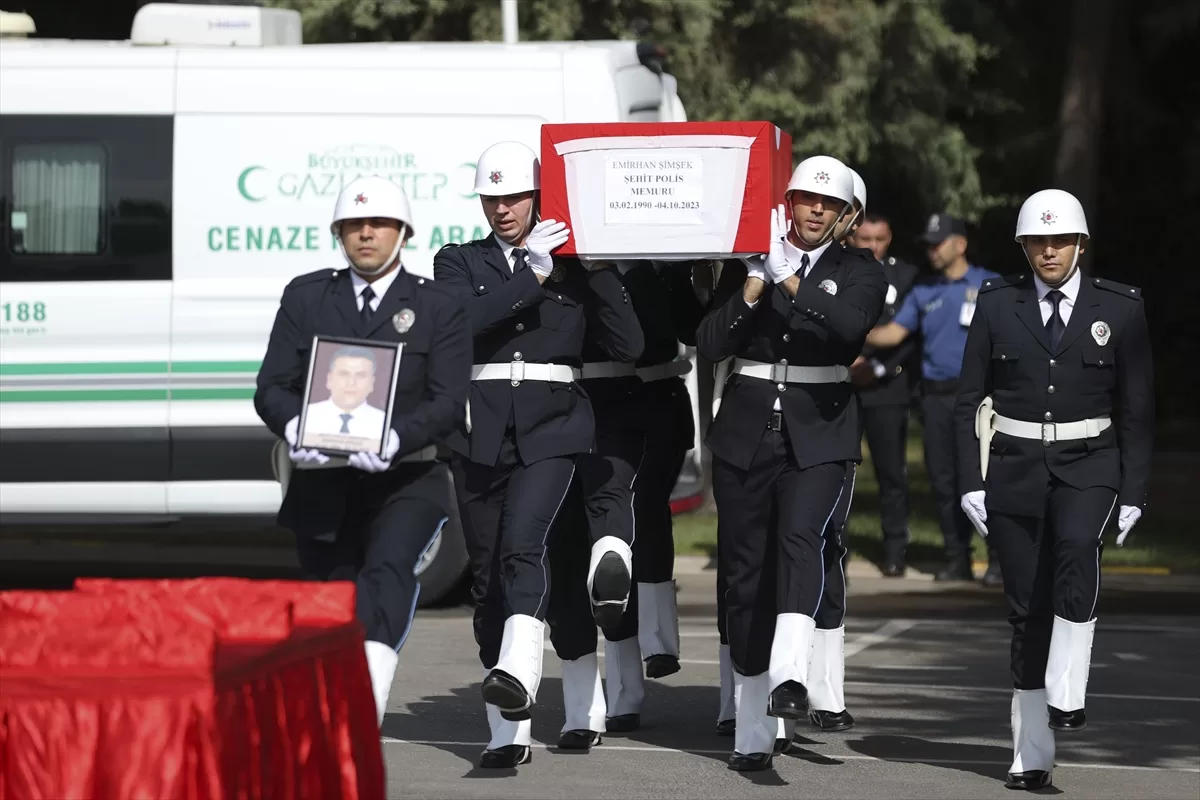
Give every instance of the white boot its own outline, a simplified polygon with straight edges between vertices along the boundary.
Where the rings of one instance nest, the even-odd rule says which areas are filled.
[[[365,645],[365,652],[377,713],[377,724],[381,727],[385,714],[387,703],[398,662],[398,653],[391,647],[378,641],[366,640]]]
[[[1096,620],[1083,623],[1073,623],[1055,615],[1051,636],[1045,678],[1047,705],[1067,713],[1085,708],[1086,689],[1089,675],[1091,654]]]
[[[736,714],[735,695],[734,690],[735,684],[730,652],[730,645],[723,644],[719,646],[720,691],[720,706],[718,714],[718,723],[728,720],[735,719]]]
[[[807,615],[795,613],[777,614],[769,665],[769,692],[787,681],[794,681],[807,688],[810,658],[814,640],[815,620]]]
[[[638,583],[638,638],[641,651],[644,658],[656,655],[667,655],[678,659],[680,654],[680,643],[675,580],[659,583]]]
[[[640,714],[645,696],[643,665],[637,637],[630,637],[623,640],[605,642],[607,704],[610,716],[616,717],[631,714]]]
[[[815,629],[807,685],[810,709],[838,713],[845,710],[844,693],[844,626],[833,630]]]
[[[603,597],[598,603],[593,592],[597,570],[604,556],[611,552],[616,553],[623,563],[625,574],[625,583],[632,580],[632,551],[629,545],[620,538],[612,536],[604,536],[592,545],[587,580],[587,590],[594,609],[594,613],[598,614],[597,622],[608,628],[617,624],[627,607],[629,598],[629,591],[626,587],[623,597]],[[605,591],[608,587],[602,585],[602,594],[609,594],[611,590]]]
[[[770,692],[770,678],[766,672],[750,678],[735,672],[734,676],[736,699],[735,751],[743,755],[749,755],[757,753],[773,754],[775,741],[780,731],[779,721],[767,714],[767,705]]]
[[[509,617],[505,622],[499,658],[495,668],[506,673],[518,681],[528,694],[530,704],[535,703],[542,675],[545,624],[532,616],[515,614]]]
[[[1031,690],[1014,690],[1011,708],[1011,720],[1013,737],[1014,759],[1008,773],[1017,774],[1032,771],[1052,772],[1055,755],[1055,733],[1048,726],[1047,692],[1043,689]]]
[[[562,661],[562,680],[565,716],[562,733],[573,730],[587,730],[599,733],[605,732],[606,706],[604,691],[599,670],[597,653],[592,652],[572,661]]]
[[[490,739],[487,746],[487,750],[497,750],[506,746],[512,745],[531,746],[531,720],[513,721],[504,719],[499,708],[490,704],[486,704],[487,715],[490,732]]]

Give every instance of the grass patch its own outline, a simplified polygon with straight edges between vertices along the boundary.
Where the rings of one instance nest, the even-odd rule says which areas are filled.
[[[1116,528],[1115,516],[1104,536],[1103,564],[1107,566],[1165,567],[1176,573],[1200,573],[1200,550],[1192,527],[1177,519],[1156,519],[1152,513],[1139,522],[1126,546],[1118,548],[1115,544]],[[942,535],[937,521],[936,508],[924,464],[918,426],[918,433],[910,438],[907,454],[910,490],[910,541],[906,549],[906,560],[911,566],[924,565],[939,567],[944,561]],[[878,487],[867,449],[864,443],[864,461],[858,470],[849,524],[849,541],[852,554],[877,564],[882,564],[883,547],[879,521]],[[677,516],[674,521],[676,554],[716,557],[716,513],[698,511]],[[982,537],[974,536],[973,543],[975,561],[987,561],[987,544]]]

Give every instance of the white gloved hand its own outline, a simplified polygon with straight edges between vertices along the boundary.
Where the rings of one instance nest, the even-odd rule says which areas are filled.
[[[739,259],[746,265],[747,271],[747,277],[755,278],[764,282],[768,281],[767,274],[765,268],[765,256],[759,255],[742,257]]]
[[[784,244],[787,234],[786,210],[782,204],[771,211],[771,242],[769,251],[764,260],[765,268],[775,283],[782,283],[795,274],[796,269],[788,264]]]
[[[1135,506],[1121,506],[1119,514],[1118,525],[1120,532],[1116,540],[1117,546],[1123,546],[1126,537],[1140,518],[1142,513],[1140,508]]]
[[[975,528],[985,539],[988,534],[988,530],[986,526],[987,514],[985,502],[985,491],[979,490],[964,494],[961,499],[961,506]]]
[[[316,450],[308,449],[301,449],[296,447],[297,441],[299,417],[293,417],[285,426],[285,438],[289,446],[289,457],[291,461],[299,466],[314,465],[323,465],[329,462],[330,458]]]
[[[398,451],[400,445],[399,438],[394,430],[389,430],[385,451],[386,458],[381,458],[378,454],[371,452],[361,452],[353,454],[348,458],[348,464],[353,467],[368,472],[383,472],[390,468],[392,460]]]
[[[551,251],[565,243],[569,239],[570,230],[565,223],[551,219],[538,222],[532,229],[525,242],[525,247],[529,255],[528,263],[534,272],[545,277],[549,277],[553,269],[553,263]]]

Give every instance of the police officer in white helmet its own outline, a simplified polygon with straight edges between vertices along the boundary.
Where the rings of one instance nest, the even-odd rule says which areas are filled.
[[[454,430],[463,417],[470,375],[470,339],[465,311],[454,296],[405,271],[400,255],[413,230],[412,212],[403,189],[384,177],[366,175],[347,183],[337,198],[331,227],[349,268],[325,269],[297,277],[285,288],[258,376],[254,404],[260,418],[287,446],[288,459],[297,470],[281,477],[286,489],[278,516],[278,524],[295,532],[299,564],[309,577],[324,580],[352,580],[357,586],[357,614],[366,631],[366,654],[380,725],[402,647],[410,629],[419,588],[415,569],[448,518],[451,499],[448,468],[437,460],[437,443]],[[384,453],[360,452],[341,458],[298,444],[298,429],[314,336],[345,337],[405,347],[393,393],[393,427],[385,432]],[[330,371],[340,359],[346,367],[373,374],[375,363],[371,349],[347,347],[334,353]],[[342,413],[342,431],[354,431],[357,411],[353,407]]]
[[[977,530],[994,545],[1000,558],[1012,632],[1011,660],[1014,757],[1006,786],[1034,791],[1052,783],[1056,732],[1075,732],[1086,726],[1085,699],[1100,583],[1101,535],[1115,516],[1121,546],[1143,512],[1149,476],[1154,424],[1152,352],[1140,289],[1088,275],[1078,264],[1091,235],[1079,200],[1063,190],[1049,189],[1030,195],[1019,212],[1015,237],[1033,271],[984,281],[968,336],[955,412],[960,457],[961,505]]]
[[[632,362],[642,354],[643,334],[614,266],[601,264],[586,268],[576,259],[556,258],[552,252],[566,242],[570,232],[562,222],[538,219],[539,162],[534,151],[519,142],[502,142],[489,147],[478,159],[475,186],[493,233],[483,239],[443,248],[434,258],[435,280],[462,298],[471,323],[474,357],[467,423],[450,438],[455,485],[474,576],[475,634],[486,675],[482,687],[492,736],[480,762],[484,768],[511,768],[531,761],[531,715],[541,678],[545,625],[552,600],[551,587],[570,580],[585,581],[601,594],[628,595],[631,578],[627,562],[616,552],[593,558],[591,573],[551,581],[548,545],[574,479],[576,458],[592,449],[595,438],[594,416],[588,396],[577,387],[585,332],[591,333],[614,361]],[[566,718],[559,746],[587,750],[600,739],[606,711],[596,658],[597,631],[585,598],[582,606],[557,613],[550,637],[564,665]]]
[[[814,156],[799,163],[785,193],[791,212],[791,225],[784,205],[772,210],[770,252],[748,262],[746,271],[722,269],[715,308],[702,322],[697,334],[698,352],[713,363],[734,357],[718,413],[705,439],[713,457],[714,494],[722,522],[718,545],[726,597],[727,632],[737,697],[735,747],[728,766],[736,770],[769,769],[783,721],[807,719],[809,662],[822,595],[822,545],[824,530],[840,499],[850,466],[861,460],[858,406],[847,371],[883,308],[886,283],[878,262],[834,243],[835,228],[853,211],[853,178],[845,164],[829,156]]]

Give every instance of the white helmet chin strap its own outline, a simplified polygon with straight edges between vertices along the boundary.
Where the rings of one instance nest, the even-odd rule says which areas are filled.
[[[402,222],[397,242],[390,256],[378,267],[369,270],[360,267],[349,257],[339,232],[338,240],[339,246],[343,255],[353,271],[365,278],[373,277],[386,271],[395,263],[400,253],[408,226]]]
[[[818,242],[812,246],[814,249],[823,245],[832,239],[835,231],[847,212],[852,207],[852,203],[847,203],[839,214],[837,218]],[[793,215],[792,224],[792,228],[801,242],[805,241],[800,233],[796,220]],[[850,225],[845,226],[849,230]],[[852,220],[850,224],[853,224]]]
[[[1052,288],[1064,285],[1071,280],[1076,271],[1080,253],[1080,247],[1082,240],[1082,234],[1077,234],[1075,251],[1073,257],[1072,262],[1066,274],[1062,280],[1057,283],[1052,285],[1048,283],[1046,284]],[[1029,256],[1028,252],[1023,245],[1022,250],[1026,257],[1027,261],[1037,275],[1037,270]],[[1042,277],[1038,275],[1039,279]]]

